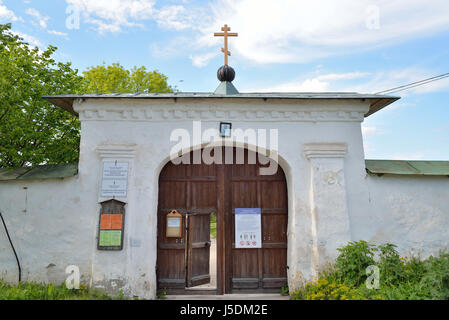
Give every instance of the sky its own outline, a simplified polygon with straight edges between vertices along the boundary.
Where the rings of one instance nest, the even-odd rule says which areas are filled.
[[[240,92],[318,92],[341,91],[373,93],[449,72],[449,0],[439,0],[209,0],[0,0],[0,23],[12,22],[12,30],[32,45],[42,49],[50,45],[58,47],[55,57],[57,61],[70,62],[81,73],[89,67],[117,62],[128,68],[143,65],[150,69],[156,69],[168,76],[169,84],[184,92],[213,92],[218,85],[216,71],[223,63],[223,39],[213,36],[226,22],[239,37],[229,39],[229,63],[236,71],[236,79],[232,82]],[[449,77],[442,80],[395,94],[402,98],[384,109],[366,118],[362,126],[366,159],[425,160],[449,160]]]

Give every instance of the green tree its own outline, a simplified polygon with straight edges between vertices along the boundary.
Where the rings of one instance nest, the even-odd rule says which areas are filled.
[[[57,48],[50,45],[43,53],[37,47],[33,48],[11,32],[11,24],[0,25],[0,167],[10,167],[33,166],[41,164],[48,164],[67,163],[77,161],[79,156],[80,123],[78,119],[66,111],[53,106],[41,97],[46,95],[65,94],[139,92],[147,93],[152,92],[173,92],[173,88],[167,84],[167,77],[156,70],[148,71],[144,66],[127,70],[117,63],[92,67],[83,73],[84,77],[80,76],[77,69],[72,69],[71,63],[56,62],[52,57]]]
[[[173,88],[168,85],[166,76],[156,70],[152,71],[148,71],[144,66],[139,67],[134,67],[130,70],[126,69],[118,63],[114,63],[111,65],[105,65],[105,64],[90,68],[86,71],[83,72],[84,76],[84,86],[83,91],[89,93],[126,93],[130,92],[137,93],[162,93],[173,92]]]
[[[50,46],[44,51],[32,47],[11,32],[11,24],[0,25],[0,167],[15,167],[36,165],[45,163],[50,164],[72,162],[78,158],[79,142],[79,123],[77,118],[60,108],[56,108],[42,98],[43,95],[77,93],[81,91],[82,79],[76,70],[72,69],[70,63],[55,62],[52,56],[58,48]]]

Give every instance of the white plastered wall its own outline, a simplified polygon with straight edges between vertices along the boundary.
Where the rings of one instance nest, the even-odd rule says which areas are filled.
[[[355,215],[351,219],[353,239],[358,240],[362,239],[376,243],[390,242],[398,246],[400,253],[405,256],[415,255],[425,258],[432,254],[437,254],[441,250],[449,250],[449,176],[426,176],[392,175],[386,174],[381,176],[371,175],[366,175],[366,183],[368,188],[369,206],[364,210],[365,214]]]
[[[22,281],[40,282],[63,283],[67,276],[65,272],[67,266],[74,265],[79,266],[82,283],[90,283],[91,248],[94,241],[92,229],[97,219],[95,214],[85,208],[79,186],[79,177],[75,176],[63,179],[29,180],[16,180],[0,182],[0,210],[3,216],[22,267]],[[14,255],[2,224],[0,226],[0,277],[10,283],[16,283],[18,279],[18,269]]]

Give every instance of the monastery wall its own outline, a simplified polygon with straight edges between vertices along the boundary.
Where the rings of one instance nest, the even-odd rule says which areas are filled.
[[[378,243],[390,242],[397,245],[402,255],[419,255],[424,258],[431,254],[438,254],[439,249],[449,249],[449,195],[449,176],[426,176],[394,175],[386,174],[381,176],[371,175],[366,175],[366,183],[368,188],[369,206],[365,210],[361,207],[361,215],[351,215],[351,234],[353,240],[363,239]]]
[[[316,275],[321,265],[335,259],[338,254],[336,249],[350,241],[363,239],[380,243],[388,241],[398,245],[402,254],[415,253],[426,255],[448,246],[449,236],[447,229],[449,225],[449,181],[447,177],[384,176],[366,175],[361,128],[361,123],[369,107],[368,101],[355,100],[304,100],[295,102],[284,100],[266,102],[262,100],[222,100],[218,103],[192,99],[129,100],[123,99],[114,101],[98,100],[75,101],[74,108],[79,113],[82,129],[78,176],[61,179],[0,181],[0,210],[4,216],[23,268],[23,281],[62,283],[68,277],[64,269],[70,265],[79,266],[81,274],[81,281],[116,294],[120,289],[131,296],[150,298],[156,297],[157,217],[158,185],[159,174],[179,140],[170,138],[176,130],[184,130],[192,135],[185,145],[187,152],[210,141],[204,132],[217,130],[221,121],[232,123],[232,129],[251,130],[265,130],[267,138],[249,143],[247,137],[238,137],[235,141],[244,147],[257,147],[278,152],[277,161],[286,174],[289,210],[287,259],[289,287],[293,290]],[[97,240],[100,203],[110,198],[101,196],[102,164],[106,161],[121,161],[129,163],[127,195],[116,199],[126,203],[123,249],[118,251],[97,250]],[[17,265],[4,231],[0,229],[0,276],[11,283],[17,281]],[[193,123],[201,120],[201,135],[195,138]],[[269,139],[271,129],[277,129],[277,146]]]
[[[85,211],[81,209],[82,198],[79,177],[75,176],[70,178],[58,179],[16,180],[0,181],[0,210],[3,216],[16,251],[22,268],[22,281],[62,283],[68,276],[65,272],[67,266],[72,265],[79,266],[82,283],[89,283],[91,271],[91,251],[96,235],[96,225],[98,221],[98,212]],[[0,224],[0,278],[15,284],[18,280],[18,270],[15,258],[3,226]]]

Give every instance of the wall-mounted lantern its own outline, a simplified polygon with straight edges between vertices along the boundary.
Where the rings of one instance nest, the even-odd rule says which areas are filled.
[[[230,123],[220,122],[220,127],[219,129],[221,138],[222,137],[230,137],[231,135],[232,124]]]

